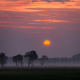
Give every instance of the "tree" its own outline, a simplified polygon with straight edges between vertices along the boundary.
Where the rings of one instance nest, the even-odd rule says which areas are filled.
[[[33,67],[33,61],[37,59],[38,59],[38,54],[37,56],[36,51],[32,50],[33,51],[26,52],[24,56],[24,57],[28,58],[28,67],[31,63]]]
[[[19,66],[20,63],[22,67],[23,61],[22,63],[23,57],[23,56],[19,54],[15,56],[13,56],[13,63],[16,63],[16,66]]]
[[[76,58],[80,59],[80,53],[78,54],[76,54],[72,56],[72,58]]]
[[[48,60],[48,57],[45,55],[44,54],[41,58],[41,67],[45,62],[45,60]]]
[[[75,63],[78,62],[80,63],[80,53],[78,54],[76,54],[71,57],[73,62]]]
[[[8,58],[6,55],[5,57],[5,53],[0,53],[0,64],[3,68],[4,64],[6,64],[6,62]]]

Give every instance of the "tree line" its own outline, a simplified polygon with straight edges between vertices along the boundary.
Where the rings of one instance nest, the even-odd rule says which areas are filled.
[[[25,55],[18,54],[18,55],[12,57],[13,63],[15,63],[17,67],[18,66],[20,65],[23,66],[23,58],[29,59],[28,60],[28,65],[29,67],[31,63],[33,67],[33,62],[36,60],[38,60],[38,53],[37,55],[36,51],[32,50],[33,51],[26,52]],[[80,53],[75,55],[74,55],[70,58],[68,59],[67,57],[59,59],[60,58],[53,58],[54,63],[59,62],[59,60],[63,62],[65,61],[65,62],[69,61],[73,60],[73,61],[77,60],[75,61],[80,61]],[[5,65],[8,59],[8,56],[5,55],[5,53],[0,53],[0,63],[1,67],[4,67],[4,63]],[[45,60],[48,60],[48,57],[45,55],[44,55],[40,58],[40,62],[41,66],[43,66],[45,62]],[[70,60],[70,59],[71,59],[72,60]]]
[[[38,53],[37,55],[36,51],[32,50],[33,51],[26,52],[25,55],[18,54],[18,55],[12,57],[13,61],[14,64],[15,62],[16,66],[22,65],[20,66],[23,66],[23,58],[28,58],[28,65],[29,67],[31,63],[33,67],[33,62],[34,60],[38,60]],[[5,55],[5,53],[0,53],[0,64],[2,68],[4,65],[4,63],[5,65],[8,59],[8,56]],[[41,65],[43,65],[45,61],[45,59],[48,59],[46,55],[43,55],[41,59]]]

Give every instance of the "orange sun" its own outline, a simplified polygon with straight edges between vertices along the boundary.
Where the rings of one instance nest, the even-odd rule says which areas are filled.
[[[49,46],[50,45],[50,41],[49,40],[45,40],[44,43],[45,46]]]

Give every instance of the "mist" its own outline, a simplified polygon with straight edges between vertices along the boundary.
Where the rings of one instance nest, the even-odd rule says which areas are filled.
[[[48,60],[45,60],[43,65],[41,66],[41,58],[38,58],[38,60],[33,61],[33,67],[53,67],[53,68],[56,67],[79,67],[80,65],[80,60],[78,59],[69,58],[63,57],[65,58],[48,58]],[[6,67],[16,67],[16,65],[17,64],[13,63],[12,57],[9,57],[5,65],[3,66]],[[23,59],[23,65],[21,66],[20,63],[18,67],[25,67],[27,68],[28,66],[28,59],[24,58]],[[32,67],[32,65],[31,63],[29,67]]]

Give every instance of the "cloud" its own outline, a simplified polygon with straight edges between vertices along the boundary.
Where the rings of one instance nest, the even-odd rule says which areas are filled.
[[[2,19],[9,19],[9,17],[0,17],[0,21]]]
[[[24,0],[27,2],[37,2],[41,1],[52,2],[60,2],[69,1],[71,0]],[[23,1],[21,0],[5,0],[8,1]],[[75,1],[76,0],[74,0],[74,1]]]
[[[23,17],[13,17],[13,19],[26,19]]]
[[[30,24],[41,24],[39,23],[27,23]]]
[[[60,2],[71,1],[69,0],[44,0],[42,1],[51,2]]]
[[[41,9],[46,8],[78,8],[79,10],[80,6],[80,2],[79,1],[73,2],[72,0],[72,2],[68,0],[3,0],[1,1],[0,2],[0,10],[5,11],[11,11],[24,12],[33,12],[46,11],[44,10],[39,10],[39,8],[43,8]],[[30,9],[30,8],[34,8],[34,9]],[[36,7],[38,9],[35,10]],[[61,3],[64,2],[66,3]]]
[[[0,21],[0,23],[18,23],[16,22],[12,22],[8,21],[10,22],[6,21]],[[1,26],[1,25],[0,24],[0,26]]]
[[[18,0],[5,0],[8,1],[20,1]]]
[[[41,27],[29,26],[18,26],[14,25],[16,26],[10,25],[0,25],[0,27],[4,27],[15,28],[21,28],[25,29],[23,28],[28,29],[36,29],[43,30],[41,29],[46,30],[51,30],[57,28],[55,27]]]
[[[42,14],[37,14],[40,16],[48,16],[50,15]]]
[[[72,22],[72,21],[60,20],[32,20],[35,21],[40,22],[38,21],[47,22]]]
[[[55,29],[55,27],[40,27],[28,26],[19,26],[19,28],[23,28],[32,29],[46,29],[50,30],[51,29]]]
[[[42,30],[49,30],[47,31],[52,30],[64,30],[62,31],[67,30],[72,30],[77,31],[75,30],[80,30],[80,29],[79,25],[78,27],[73,26],[75,27],[65,26],[66,27],[61,26],[63,27],[57,26],[49,27],[51,26],[47,27],[49,26],[45,27],[47,26],[41,27],[29,26],[18,26],[14,25],[16,26],[10,25],[0,25],[0,28],[4,28],[2,27],[9,28],[18,28],[19,30],[19,28],[28,30],[40,30],[37,32],[41,33]],[[30,31],[27,32],[30,33],[34,33],[34,31],[30,32]]]
[[[80,20],[80,19],[72,19],[75,20]]]

